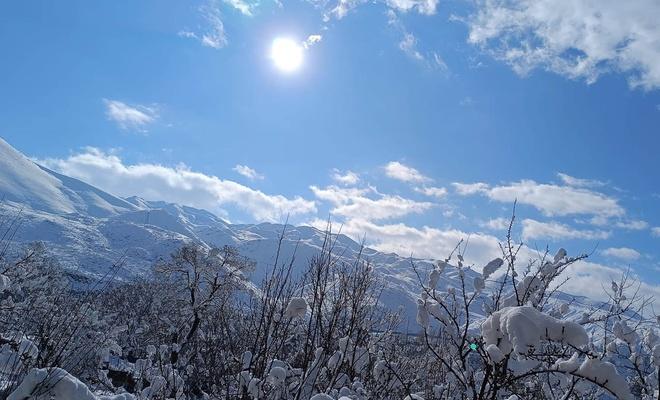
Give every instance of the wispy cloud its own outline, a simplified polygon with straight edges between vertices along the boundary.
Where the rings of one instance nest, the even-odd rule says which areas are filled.
[[[611,232],[598,230],[584,230],[576,229],[567,225],[556,222],[542,222],[530,219],[524,219],[522,222],[522,236],[524,240],[543,239],[548,239],[556,241],[560,240],[564,241],[574,239],[596,240],[601,239],[606,239],[611,236]]]
[[[87,148],[85,151],[63,159],[47,159],[39,161],[42,165],[69,176],[83,180],[111,193],[125,197],[135,195],[150,199],[167,201],[223,213],[222,207],[230,205],[246,212],[258,221],[279,221],[288,215],[295,216],[317,213],[315,203],[298,196],[291,198],[276,194],[270,195],[233,181],[194,171],[184,165],[171,167],[155,164],[126,164],[117,155],[109,154],[95,148]]]
[[[387,14],[388,16],[388,24],[396,29],[401,33],[402,37],[398,45],[400,50],[413,59],[424,62],[425,58],[417,49],[417,39],[414,34],[413,34],[407,30],[395,11],[390,9]]]
[[[499,217],[497,218],[488,220],[488,221],[480,223],[480,226],[494,231],[500,231],[508,229],[511,220],[507,218]]]
[[[608,300],[602,288],[608,286],[612,279],[618,279],[624,272],[622,269],[582,260],[568,267],[564,274],[566,277],[570,277],[561,288],[562,291],[588,297],[594,299]],[[641,294],[648,295],[655,297],[660,296],[660,287],[648,284],[644,282],[639,282]]]
[[[178,34],[182,37],[195,39],[199,41],[202,45],[216,49],[224,48],[229,42],[225,31],[224,24],[221,18],[221,13],[216,1],[212,0],[199,8],[199,12],[204,21],[204,26],[197,31],[189,30],[181,30]]]
[[[471,96],[467,96],[465,97],[459,101],[459,105],[463,107],[466,107],[474,105],[475,102]]]
[[[422,187],[415,187],[414,190],[419,193],[425,194],[427,196],[438,198],[438,199],[443,198],[447,195],[447,189],[443,187],[424,186]]]
[[[234,171],[243,176],[251,180],[262,180],[264,179],[264,175],[259,173],[255,170],[254,169],[249,167],[249,166],[237,164],[233,169]]]
[[[614,222],[614,226],[618,228],[629,230],[642,230],[647,229],[649,225],[646,221],[640,220],[620,220],[622,221],[618,221]]]
[[[651,228],[651,234],[655,237],[660,237],[660,227],[655,227]]]
[[[624,247],[620,247],[618,248],[609,248],[605,249],[601,252],[604,256],[617,258],[626,261],[633,261],[637,260],[642,256],[639,252],[633,249]]]
[[[436,13],[439,0],[384,0],[389,12],[390,11],[404,12],[414,11],[424,15],[432,15]],[[349,12],[361,5],[369,3],[369,0],[337,0],[334,4],[324,15],[324,20],[328,21],[330,18],[340,19],[344,18]],[[317,2],[322,4],[324,2]]]
[[[344,18],[350,11],[354,9],[361,4],[366,3],[366,0],[337,0],[336,5],[324,13],[324,21],[328,22],[331,18],[340,19]]]
[[[578,178],[568,175],[564,173],[557,173],[557,176],[567,185],[575,187],[601,187],[606,185],[606,183],[602,181],[592,179],[588,179]]]
[[[224,2],[225,3],[229,5],[243,14],[247,16],[252,16],[253,14],[253,9],[254,9],[256,5],[252,3],[244,1],[245,0],[223,0]]]
[[[122,129],[146,133],[148,125],[154,122],[158,117],[158,111],[156,107],[152,106],[145,106],[137,104],[130,105],[118,100],[103,99],[106,109],[106,116],[117,124]]]
[[[424,61],[425,59],[423,55],[417,50],[417,39],[414,34],[409,32],[405,32],[398,46],[404,53],[410,57],[419,61]]]
[[[532,180],[521,180],[521,181],[505,185],[493,186],[483,183],[464,184],[459,182],[453,184],[457,192],[462,195],[482,194],[495,201],[507,203],[512,203],[517,200],[521,204],[531,205],[547,216],[561,216],[582,214],[587,215],[594,215],[607,218],[625,216],[625,210],[616,199],[599,192],[577,187],[538,183]]]
[[[452,185],[457,193],[464,196],[487,192],[489,185],[485,183],[481,182],[475,183],[465,183],[453,182]]]
[[[306,50],[310,48],[316,44],[321,42],[322,40],[322,35],[318,34],[313,34],[308,36],[306,40],[303,42],[303,46]]]
[[[345,185],[356,185],[360,180],[359,175],[354,172],[349,170],[343,173],[337,169],[333,169],[331,177],[335,182]]]
[[[477,264],[477,269],[495,257],[500,253],[498,238],[489,235],[470,233],[454,229],[443,230],[427,226],[417,228],[402,223],[380,224],[360,218],[352,218],[342,223],[342,233],[358,240],[364,236],[371,247],[382,252],[393,252],[403,256],[413,255],[413,257],[442,259],[448,256],[460,241],[469,237],[468,260]],[[317,220],[311,224],[322,228],[324,221]]]
[[[415,10],[421,14],[428,15],[432,15],[436,13],[437,7],[439,0],[387,0],[387,5],[390,7],[399,11],[406,12],[413,10]]]
[[[403,164],[397,161],[390,162],[384,167],[386,175],[391,178],[401,181],[411,183],[423,183],[432,181],[430,178],[424,175],[414,168]]]
[[[428,67],[444,71],[448,71],[448,66],[440,55],[436,52],[425,55],[418,49],[418,38],[411,32],[407,29],[393,8],[387,12],[388,18],[388,24],[401,33],[401,39],[398,44],[400,50],[409,57],[424,64]],[[413,2],[400,1],[402,7],[405,3],[411,3]],[[407,10],[413,7],[412,6],[406,9]]]
[[[312,186],[310,188],[316,197],[320,200],[330,202],[333,206],[331,211],[333,215],[349,218],[360,218],[371,221],[378,220],[385,220],[395,218],[403,217],[410,214],[420,214],[432,208],[434,204],[427,202],[420,202],[394,195],[382,194],[377,193],[373,188],[364,189],[354,188],[343,188],[336,186],[330,186],[323,188]]]

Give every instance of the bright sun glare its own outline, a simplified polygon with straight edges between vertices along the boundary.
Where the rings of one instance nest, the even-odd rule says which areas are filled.
[[[271,57],[276,67],[285,72],[292,72],[296,70],[301,66],[303,59],[303,48],[300,44],[293,40],[288,38],[277,38],[272,42],[271,53]]]

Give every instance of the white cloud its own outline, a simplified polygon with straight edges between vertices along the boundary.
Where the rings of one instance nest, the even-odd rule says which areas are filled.
[[[390,9],[387,11],[396,11],[403,12],[414,11],[424,15],[432,15],[436,13],[439,0],[385,0],[386,6]],[[324,19],[327,23],[331,18],[341,19],[345,17],[349,12],[361,5],[369,2],[366,0],[337,0],[331,8],[324,15]],[[327,1],[321,0],[311,0],[311,2],[324,7]]]
[[[651,230],[652,236],[659,237],[660,237],[660,227],[652,227]]]
[[[425,187],[418,187],[414,188],[415,191],[426,195],[427,196],[434,197],[439,198],[437,199],[444,198],[447,194],[447,189],[443,187],[429,187],[423,186]]]
[[[562,216],[578,214],[595,215],[603,217],[619,217],[625,215],[625,210],[619,205],[617,200],[601,193],[582,188],[538,183],[532,180],[523,180],[511,184],[491,187],[483,183],[468,184],[454,183],[457,192],[463,195],[482,194],[495,201],[507,203],[512,203],[516,200],[521,204],[531,205],[547,216]]]
[[[469,29],[469,42],[479,45],[496,58],[508,63],[517,73],[523,75],[535,68],[542,68],[575,79],[583,79],[590,83],[596,81],[601,74],[611,72],[623,72],[629,75],[630,86],[651,89],[660,88],[660,14],[660,2],[653,0],[622,1],[618,0],[478,0],[477,11],[468,21]]]
[[[569,186],[578,187],[601,187],[606,185],[606,183],[598,180],[586,179],[578,178],[562,173],[557,173],[557,175],[562,181],[564,183]]]
[[[237,164],[233,169],[234,171],[243,176],[251,180],[262,180],[264,179],[264,175],[259,173],[255,170],[249,167],[249,166]]]
[[[421,258],[445,259],[460,241],[469,239],[466,254],[466,261],[476,263],[479,268],[492,259],[501,255],[498,238],[488,235],[469,233],[454,229],[442,230],[426,226],[419,228],[412,227],[402,223],[386,224],[381,225],[359,218],[352,218],[342,224],[342,233],[359,241],[364,237],[370,247],[383,252],[393,252],[405,257],[410,255]],[[325,221],[318,220],[313,226],[321,227]]]
[[[385,172],[388,177],[405,182],[414,183],[422,183],[431,181],[430,178],[425,176],[418,171],[414,168],[405,165],[397,161],[393,161],[388,163],[385,167]]]
[[[299,197],[290,198],[280,195],[270,195],[232,181],[193,171],[184,165],[173,168],[154,164],[127,164],[116,155],[105,153],[93,147],[64,159],[48,159],[39,162],[47,167],[91,183],[103,189],[121,196],[139,195],[146,198],[169,201],[219,212],[223,206],[234,206],[247,212],[256,220],[278,221],[288,214],[316,217],[316,202]],[[318,199],[329,202],[333,207],[332,212],[343,220],[342,232],[358,240],[366,235],[367,244],[378,250],[425,258],[445,258],[462,238],[468,242],[466,257],[467,264],[474,263],[477,270],[492,258],[500,256],[499,240],[495,236],[449,228],[443,229],[427,226],[416,227],[395,220],[409,215],[423,213],[433,207],[432,203],[415,201],[398,196],[380,193],[373,187],[364,188],[331,186],[324,188],[312,186],[311,190]],[[619,276],[622,270],[588,262],[581,262],[569,268],[571,278],[563,290],[596,298],[604,298],[600,286]],[[567,240],[574,238],[595,239],[606,237],[610,232],[596,230],[579,230],[554,222],[546,223],[530,220],[523,220],[523,237],[546,237]],[[467,194],[483,193],[489,196],[495,188],[483,183],[469,185],[459,184],[454,185],[457,192]],[[397,176],[408,183],[414,177],[428,179],[414,169],[396,167]],[[509,219],[497,218],[481,225],[494,229],[505,229]],[[660,294],[660,290],[653,285],[642,284],[643,293]],[[519,260],[522,265],[534,252],[524,246]],[[415,190],[442,189],[419,185]],[[334,170],[339,177],[349,176],[350,171],[344,173]],[[573,191],[591,193],[581,188],[567,188]],[[544,188],[541,192],[553,194],[555,189]],[[660,226],[651,230],[660,237]],[[611,212],[598,211],[608,216]],[[629,252],[628,257],[633,257],[634,253]]]
[[[607,239],[611,234],[611,232],[596,230],[583,230],[575,229],[567,225],[556,222],[542,222],[530,219],[524,219],[522,222],[522,236],[524,240],[542,239],[561,240],[581,239],[590,240]]]
[[[382,225],[359,219],[350,219],[343,224],[341,232],[359,241],[364,237],[368,246],[382,252],[392,252],[404,256],[412,255],[419,258],[442,259],[448,256],[461,239],[465,240],[467,244],[465,258],[468,265],[474,264],[475,270],[479,271],[489,261],[496,257],[502,257],[498,238],[490,235],[470,233],[454,229],[444,230],[426,226],[416,228],[400,223]],[[583,260],[569,266],[563,275],[570,278],[560,287],[563,292],[598,300],[606,300],[607,296],[605,290],[613,279],[618,280],[624,272],[620,269]],[[519,253],[518,262],[519,266],[527,264],[528,260],[535,258],[537,253],[524,245]],[[660,296],[660,287],[640,282],[640,294],[655,297]],[[325,229],[326,220],[316,220],[310,223],[320,229]]]
[[[464,196],[477,194],[478,193],[483,193],[487,191],[489,187],[489,185],[485,183],[474,183],[468,184],[464,183],[454,182],[452,185],[457,193]]]
[[[593,214],[605,216],[620,216],[625,213],[624,209],[618,204],[617,200],[600,193],[583,189],[547,184],[539,184],[531,180],[524,180],[510,185],[492,187],[488,192],[488,197],[494,200],[502,202],[513,202],[516,198],[519,203],[532,205],[548,216],[561,216],[573,214]]]
[[[215,1],[209,1],[208,3],[200,7],[199,10],[200,14],[204,20],[206,27],[198,33],[190,30],[183,30],[178,33],[180,37],[190,38],[198,40],[202,45],[216,49],[224,48],[229,42],[224,28],[224,24],[221,18],[220,10]]]
[[[303,46],[306,50],[310,48],[314,45],[321,42],[322,38],[322,35],[318,34],[312,34],[307,37],[307,39],[303,42]]]
[[[618,248],[608,248],[603,250],[602,253],[603,255],[620,259],[626,261],[634,261],[640,258],[641,254],[637,251],[633,249],[624,247]]]
[[[333,169],[331,176],[333,180],[344,185],[354,185],[358,183],[360,179],[358,174],[349,170],[343,173],[337,169]]]
[[[106,116],[117,124],[121,129],[142,132],[147,132],[147,126],[155,121],[158,117],[158,113],[156,107],[149,107],[141,105],[130,105],[117,100],[103,99],[106,109]]]
[[[480,224],[482,227],[497,231],[507,230],[509,228],[511,219],[500,217],[497,218],[489,220]]]
[[[374,190],[371,188],[354,188],[356,187],[342,188],[330,185],[324,189],[316,186],[311,186],[310,188],[316,196],[322,200],[327,201],[335,205],[347,204],[352,202],[354,198],[363,197]]]
[[[428,15],[432,15],[436,13],[437,7],[439,0],[387,0],[387,5],[390,7],[399,11],[406,12],[413,10],[415,10],[421,14]]]
[[[614,220],[604,215],[596,215],[589,219],[587,222],[593,225],[602,227],[603,226],[611,226],[627,230],[638,230],[636,231],[647,229],[649,225],[646,221],[621,218]],[[577,221],[580,222],[585,222],[583,221]]]
[[[327,21],[332,17],[337,19],[341,19],[345,17],[349,12],[361,4],[365,3],[367,0],[338,0],[333,8],[328,12],[324,16],[324,20]]]
[[[40,164],[69,176],[83,180],[111,193],[124,197],[136,195],[149,199],[166,201],[220,212],[222,206],[231,205],[243,210],[259,221],[279,221],[288,215],[295,216],[316,213],[315,203],[297,196],[290,199],[281,195],[270,195],[232,181],[193,171],[184,165],[173,168],[155,164],[141,164],[127,165],[118,156],[106,153],[94,148],[87,148],[84,152],[62,159],[49,159],[38,161]]]
[[[611,280],[617,281],[622,275],[624,271],[620,269],[583,260],[569,266],[563,275],[570,277],[560,289],[565,292],[587,297],[591,299],[600,300],[607,300],[605,289],[609,288]],[[660,295],[660,287],[644,283],[640,281],[640,294],[646,296],[651,296],[657,299]]]
[[[255,5],[242,0],[223,0],[224,2],[237,10],[243,14],[247,16],[252,16],[254,12],[252,12]]]
[[[614,223],[615,226],[619,228],[630,230],[643,230],[648,228],[648,224],[646,221],[640,220],[625,220],[623,221],[618,221]]]
[[[366,196],[368,194],[375,191],[375,189],[342,188],[335,186],[329,186],[325,188],[320,188],[316,186],[309,187],[317,198],[332,203],[334,207],[331,211],[334,215],[349,218],[359,218],[371,221],[378,220],[383,220],[401,217],[411,214],[419,214],[424,212],[433,207],[433,204],[428,202],[419,202],[398,196],[390,195],[376,194],[377,198],[373,199]]]

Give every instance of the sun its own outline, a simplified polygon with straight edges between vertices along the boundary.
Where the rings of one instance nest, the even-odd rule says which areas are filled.
[[[279,37],[275,39],[272,44],[270,56],[277,68],[284,72],[294,72],[301,67],[303,60],[303,49],[302,45],[292,39]]]

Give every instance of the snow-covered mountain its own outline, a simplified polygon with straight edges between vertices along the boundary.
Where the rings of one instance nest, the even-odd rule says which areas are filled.
[[[50,253],[67,269],[101,277],[114,264],[119,262],[122,267],[118,278],[125,279],[145,273],[159,258],[163,258],[186,242],[193,241],[212,247],[230,245],[238,248],[241,253],[255,261],[257,265],[250,278],[258,283],[274,263],[280,236],[284,233],[279,260],[289,261],[295,255],[296,270],[302,271],[310,259],[322,248],[325,233],[309,226],[294,227],[268,223],[249,225],[231,225],[209,212],[190,207],[157,201],[149,201],[136,197],[124,199],[112,195],[83,182],[39,166],[0,138],[0,214],[9,217],[20,214],[21,226],[13,239],[15,251],[34,241],[43,242]],[[372,263],[388,286],[388,295],[382,297],[384,303],[395,308],[400,306],[413,310],[416,278],[410,267],[411,260],[392,254],[381,253],[368,248],[362,250],[362,256]],[[334,251],[349,263],[360,251],[362,246],[346,236],[338,235]],[[418,263],[427,263],[422,260],[414,260]]]
[[[94,217],[106,217],[137,209],[135,205],[80,181],[57,173],[37,165],[0,138],[0,192],[5,200],[26,205],[35,210],[62,215],[78,213]]]
[[[16,251],[23,245],[40,240],[63,267],[89,275],[103,276],[113,264],[118,263],[122,266],[119,278],[124,279],[145,273],[160,258],[164,258],[186,242],[194,241],[210,247],[233,246],[258,264],[250,278],[258,283],[274,263],[280,236],[284,233],[279,259],[287,261],[295,255],[295,269],[302,271],[310,259],[322,249],[325,233],[310,226],[293,227],[267,223],[248,225],[231,225],[209,212],[185,206],[133,197],[125,199],[119,198],[78,180],[54,172],[38,165],[0,139],[0,200],[0,216],[21,215],[21,226],[13,239]],[[415,301],[419,291],[418,279],[411,267],[412,262],[420,266],[428,266],[432,261],[406,258],[366,248],[362,250],[362,256],[371,263],[377,273],[388,285],[381,302],[394,309],[402,307],[407,315],[414,315]],[[343,234],[336,238],[335,253],[349,262],[361,251],[361,245]],[[450,269],[443,275],[439,289],[460,285],[456,269]],[[467,274],[478,274],[468,269]]]

